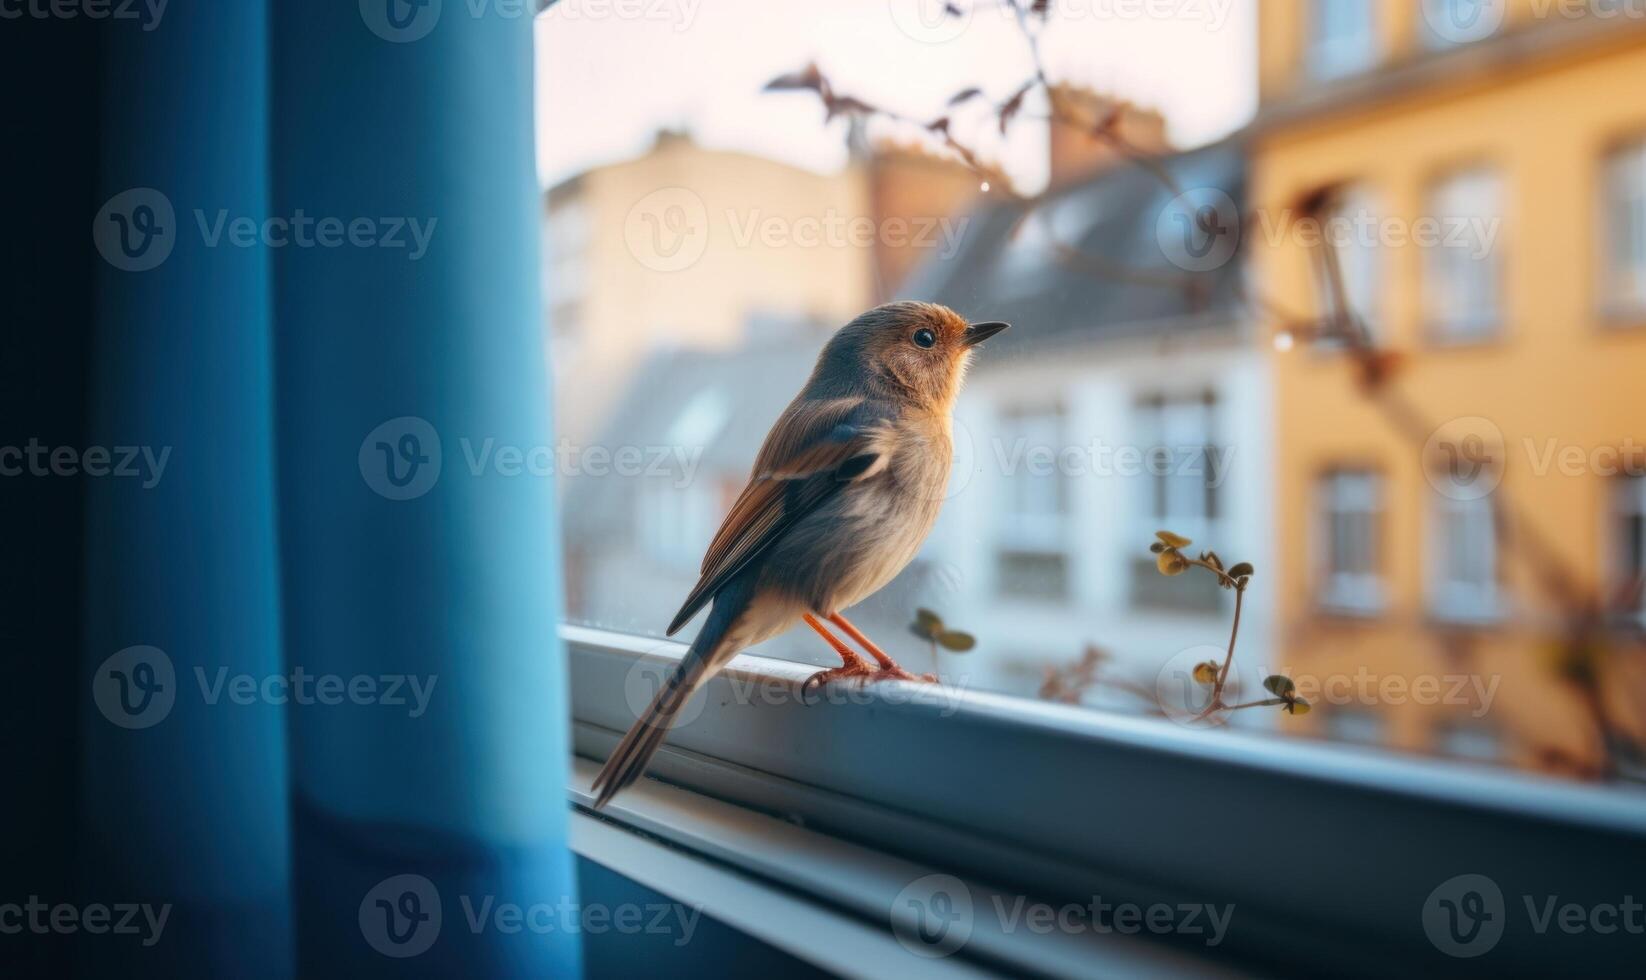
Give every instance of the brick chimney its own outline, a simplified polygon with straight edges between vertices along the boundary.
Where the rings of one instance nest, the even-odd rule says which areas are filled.
[[[859,145],[870,211],[879,229],[898,227],[902,233],[896,241],[885,236],[876,241],[873,260],[877,303],[893,297],[911,270],[950,242],[940,224],[947,222],[950,235],[964,228],[961,218],[972,208],[980,192],[981,177],[962,164],[933,153],[918,144],[881,141],[871,146],[865,142]]]
[[[1098,125],[1104,125],[1138,152],[1151,155],[1171,151],[1167,138],[1165,118],[1156,110],[1141,108],[1129,102],[1104,96],[1084,87],[1061,83],[1050,88],[1054,119],[1049,128],[1049,178],[1051,186],[1058,187],[1084,179],[1114,164],[1120,157],[1112,143],[1092,135]]]

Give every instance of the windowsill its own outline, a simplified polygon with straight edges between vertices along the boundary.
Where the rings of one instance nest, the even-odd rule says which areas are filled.
[[[1019,899],[970,879],[963,883],[975,913],[964,946],[949,957],[919,957],[900,946],[891,917],[913,910],[897,908],[899,895],[910,884],[943,871],[656,780],[642,780],[600,813],[592,812],[589,785],[599,767],[593,762],[574,758],[569,792],[574,806],[570,838],[574,852],[825,971],[844,976],[885,976],[891,963],[900,977],[980,977],[983,969],[1007,966],[1044,975],[1237,976],[1226,968],[1134,936],[1090,932],[1038,934],[1015,926],[1009,915]]]
[[[1646,308],[1632,308],[1624,307],[1612,308],[1608,307],[1601,309],[1598,315],[1602,331],[1608,333],[1627,333],[1646,330]]]
[[[1427,612],[1428,618],[1436,625],[1445,627],[1491,629],[1502,625],[1507,615],[1507,608],[1503,599],[1496,598],[1486,601],[1458,602],[1431,599]]]
[[[1482,326],[1471,325],[1466,328],[1428,324],[1421,333],[1425,339],[1425,347],[1431,350],[1464,350],[1498,345],[1506,336],[1503,324],[1497,320]]]
[[[1052,903],[1123,902],[1235,906],[1234,926],[1217,949],[1179,935],[1147,944],[1220,966],[1233,963],[1270,973],[1313,962],[1377,974],[1433,971],[1446,964],[1426,938],[1418,911],[1438,884],[1462,870],[1477,870],[1525,891],[1595,904],[1629,892],[1633,868],[1646,858],[1646,813],[1632,794],[1439,761],[1400,758],[1233,730],[1206,731],[1145,719],[947,687],[889,682],[864,690],[843,688],[823,703],[802,704],[799,686],[816,668],[744,654],[696,695],[701,706],[655,758],[650,779],[618,798],[606,815],[667,838],[670,820],[646,826],[635,815],[669,783],[744,813],[770,813],[712,855],[716,860],[825,904],[863,908],[854,870],[842,880],[798,879],[781,858],[813,862],[843,843]],[[567,626],[561,632],[570,649],[575,752],[602,759],[634,718],[624,688],[640,660],[679,661],[682,645]],[[1506,932],[1494,954],[1533,972],[1596,957],[1595,936],[1540,934],[1519,926]],[[1024,971],[1028,965],[979,951],[992,970]],[[778,828],[793,825],[808,831],[792,844],[777,843]],[[1228,846],[1195,847],[1210,825]],[[1360,900],[1344,901],[1344,881],[1361,885]]]

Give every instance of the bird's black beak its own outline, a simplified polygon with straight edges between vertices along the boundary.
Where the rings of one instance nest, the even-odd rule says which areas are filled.
[[[973,347],[1007,329],[1011,325],[1001,321],[990,321],[971,324],[964,334],[963,343],[965,347]]]

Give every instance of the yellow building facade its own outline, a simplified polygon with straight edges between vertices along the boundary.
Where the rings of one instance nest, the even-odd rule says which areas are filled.
[[[1328,251],[1353,309],[1378,348],[1395,354],[1392,380],[1371,393],[1362,383],[1365,359],[1275,322],[1276,470],[1274,502],[1280,561],[1278,671],[1288,672],[1320,709],[1283,726],[1403,749],[1475,757],[1541,770],[1617,775],[1620,742],[1640,742],[1646,698],[1637,598],[1618,598],[1640,574],[1646,458],[1646,18],[1642,6],[1526,0],[1361,4],[1314,0],[1263,0],[1260,25],[1262,109],[1253,133],[1253,213],[1244,229],[1260,301],[1304,323],[1330,316]],[[1607,607],[1600,645],[1567,643],[1578,604],[1598,596]],[[1331,189],[1338,225],[1309,225],[1307,207]]]

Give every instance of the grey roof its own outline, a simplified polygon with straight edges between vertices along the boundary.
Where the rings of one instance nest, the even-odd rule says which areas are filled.
[[[1202,320],[1213,329],[1233,329],[1242,311],[1239,255],[1214,270],[1187,272],[1168,257],[1158,232],[1178,194],[1147,166],[1125,163],[1055,191],[1038,201],[1026,221],[1024,203],[1007,200],[990,201],[966,217],[960,244],[952,256],[934,256],[915,270],[901,291],[905,297],[947,304],[969,319],[1003,319],[1015,327],[991,343],[983,367],[1003,353],[1020,356],[1057,346],[1051,339],[1078,342],[1133,336],[1172,324]],[[1153,159],[1150,166],[1164,169],[1193,200],[1221,200],[1220,212],[1230,211],[1237,239],[1246,205],[1246,160],[1243,142],[1233,139],[1199,149]],[[1090,259],[1061,257],[1051,241],[1075,245]]]

